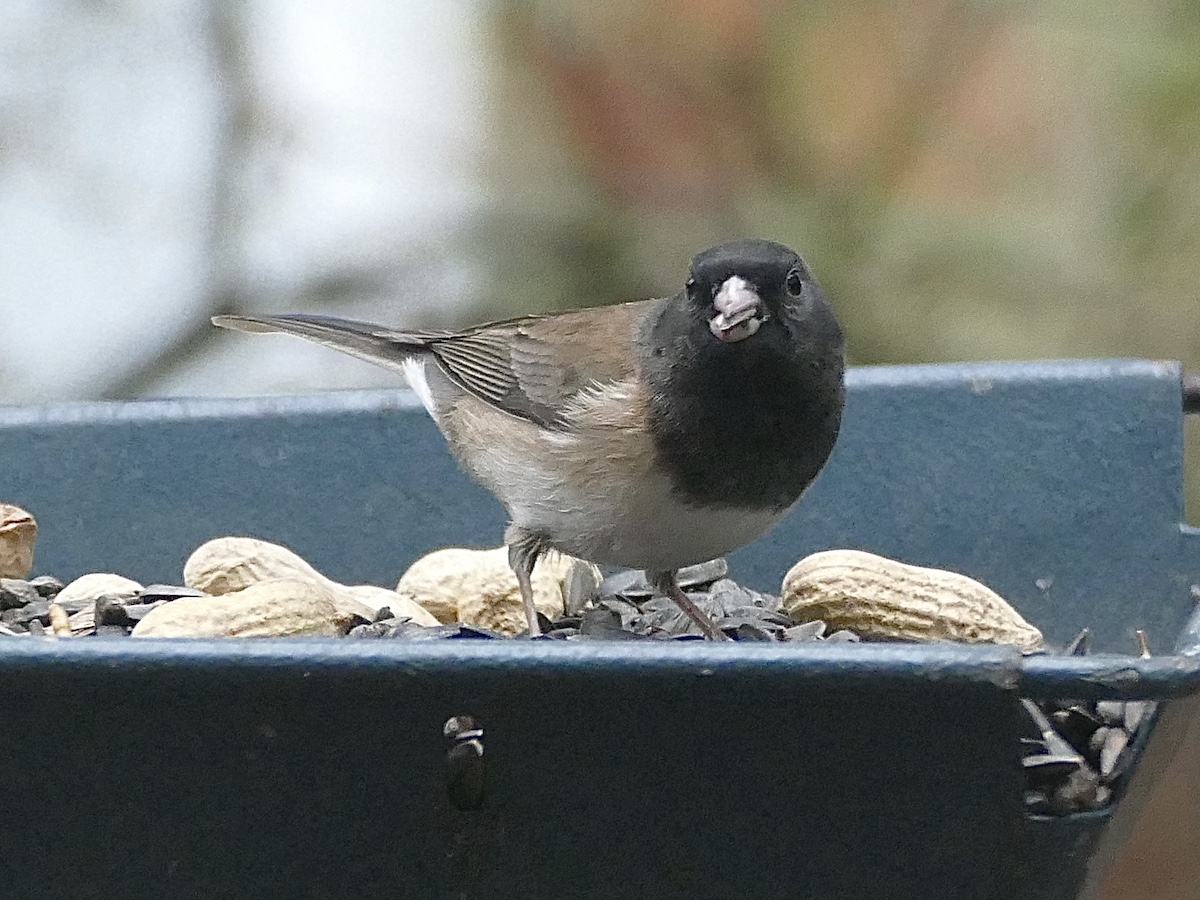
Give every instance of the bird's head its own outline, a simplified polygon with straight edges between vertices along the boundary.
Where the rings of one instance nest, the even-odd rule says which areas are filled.
[[[765,325],[788,330],[789,324],[808,318],[818,307],[825,308],[825,301],[821,289],[798,254],[781,244],[762,240],[743,240],[719,245],[702,252],[693,259],[685,289],[688,300],[695,312],[704,315],[712,336],[724,343],[737,343],[754,337]]]

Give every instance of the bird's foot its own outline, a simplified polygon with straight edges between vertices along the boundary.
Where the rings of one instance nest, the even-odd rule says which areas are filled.
[[[689,598],[679,586],[674,571],[657,573],[647,573],[648,580],[674,602],[690,620],[698,626],[707,639],[715,641],[730,640],[697,605]]]

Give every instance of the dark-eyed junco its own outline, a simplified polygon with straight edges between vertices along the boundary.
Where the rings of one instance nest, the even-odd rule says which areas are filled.
[[[294,334],[404,373],[439,427],[462,468],[499,498],[512,518],[505,537],[533,636],[540,633],[529,579],[538,556],[551,547],[599,564],[639,568],[713,640],[724,636],[677,586],[677,569],[720,556],[761,536],[785,516],[822,469],[836,441],[844,403],[843,333],[819,286],[798,254],[777,243],[746,239],[711,248],[694,257],[685,287],[673,297],[484,324],[461,331],[408,331],[318,315],[218,316],[214,324],[244,331]]]

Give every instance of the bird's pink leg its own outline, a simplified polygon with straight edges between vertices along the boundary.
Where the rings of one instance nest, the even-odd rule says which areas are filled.
[[[689,599],[677,583],[675,571],[647,573],[648,580],[676,604],[701,630],[708,640],[723,641],[729,639],[695,603]]]

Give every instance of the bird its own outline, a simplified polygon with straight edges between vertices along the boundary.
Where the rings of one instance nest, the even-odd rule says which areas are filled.
[[[530,580],[538,558],[551,549],[599,564],[644,570],[649,584],[668,597],[713,641],[726,637],[678,585],[678,569],[726,554],[759,538],[788,514],[822,470],[837,441],[845,400],[845,347],[841,325],[815,277],[798,253],[773,240],[745,239],[719,244],[694,255],[683,287],[672,296],[488,322],[458,331],[401,329],[316,314],[222,315],[211,319],[216,326],[247,332],[292,334],[403,373],[435,422],[461,468],[498,498],[510,516],[504,536],[532,638],[541,634]]]

